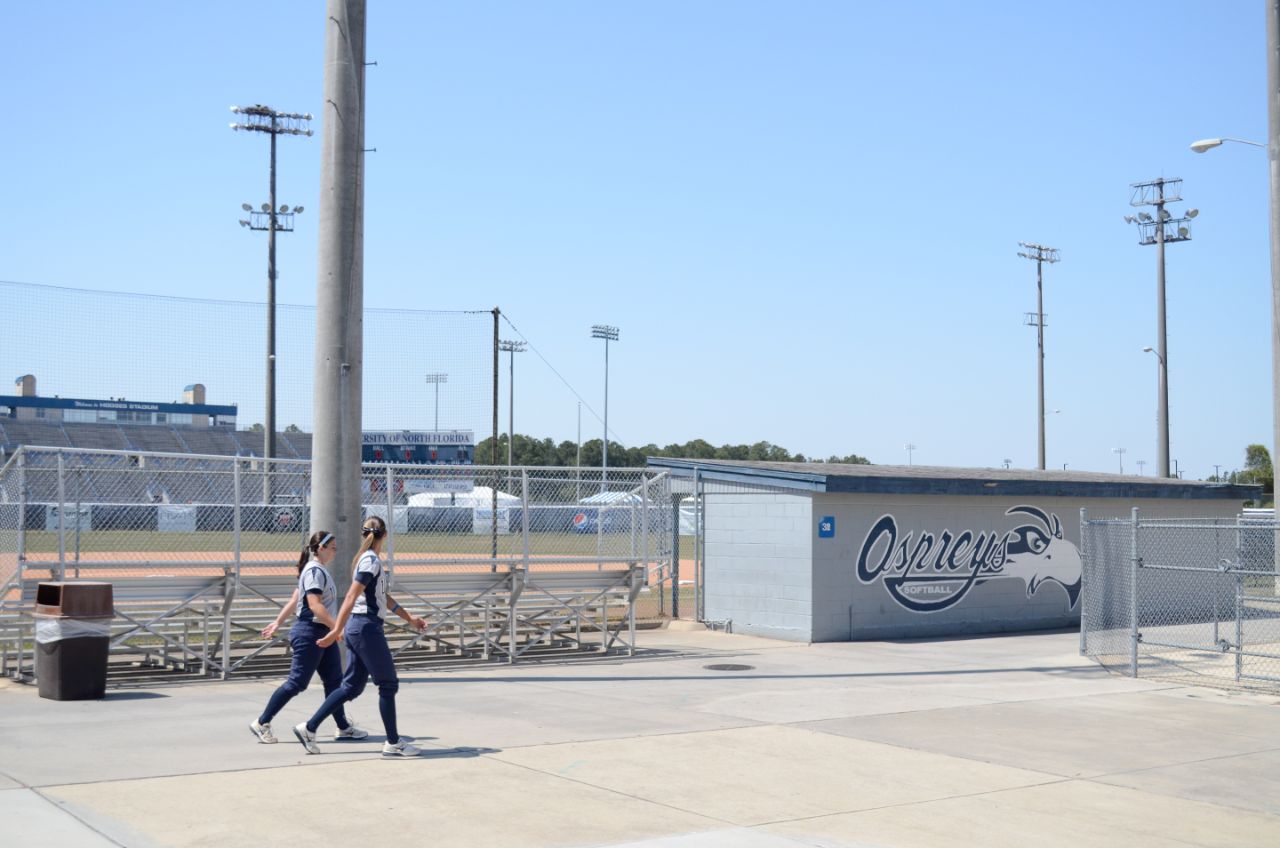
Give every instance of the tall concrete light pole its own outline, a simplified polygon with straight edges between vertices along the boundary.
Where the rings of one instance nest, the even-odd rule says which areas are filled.
[[[366,0],[327,0],[323,25],[325,34],[320,201],[318,244],[314,378],[314,431],[311,491],[311,530],[326,529],[337,536],[337,564],[351,562],[360,543],[363,339],[363,244]],[[350,568],[332,569],[340,597],[350,583]]]
[[[1042,265],[1047,262],[1051,264],[1060,261],[1057,249],[1033,243],[1019,242],[1024,251],[1019,252],[1018,256],[1037,262],[1037,285],[1038,307],[1036,313],[1028,313],[1025,324],[1037,327],[1038,353],[1038,467],[1041,471],[1046,469],[1045,432],[1044,369],[1044,326]]]
[[[514,354],[518,352],[525,352],[528,343],[521,341],[501,340],[500,345],[500,350],[509,353],[509,427],[508,454],[508,466],[513,466],[514,415]]]
[[[231,111],[241,116],[240,121],[229,124],[233,130],[266,133],[270,136],[269,202],[263,209],[266,226],[253,226],[253,218],[249,223],[241,222],[243,226],[266,230],[268,234],[268,291],[266,396],[264,458],[269,460],[275,456],[275,387],[276,363],[275,348],[276,260],[275,233],[282,228],[278,219],[279,212],[289,213],[287,207],[277,208],[276,185],[277,135],[311,136],[314,132],[308,127],[313,115],[309,114],[279,112],[262,104],[249,107],[232,106]],[[287,231],[292,231],[292,221],[290,217]]]
[[[608,388],[609,364],[608,353],[610,341],[617,341],[619,337],[619,328],[608,325],[592,325],[592,339],[604,339],[605,365],[604,404],[604,433],[602,467],[602,491],[604,491],[607,478],[608,442],[609,431],[608,426]]]
[[[1112,452],[1118,455],[1119,459],[1119,473],[1123,475],[1123,456],[1126,452],[1126,449],[1122,447],[1112,448]]]
[[[425,374],[425,383],[435,385],[434,421],[433,432],[439,432],[439,385],[448,382],[448,373],[440,372]]]
[[[1132,184],[1130,205],[1134,207],[1149,206],[1155,207],[1155,216],[1144,211],[1125,216],[1126,221],[1139,227],[1139,245],[1157,245],[1157,316],[1158,356],[1160,363],[1158,397],[1158,476],[1170,478],[1169,444],[1168,389],[1165,278],[1165,244],[1190,240],[1190,220],[1198,215],[1198,209],[1189,209],[1183,217],[1175,218],[1164,208],[1167,203],[1180,201],[1181,178],[1160,179]]]

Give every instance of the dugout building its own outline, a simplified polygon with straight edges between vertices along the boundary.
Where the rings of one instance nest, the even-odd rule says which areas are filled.
[[[1261,487],[1098,473],[907,466],[709,461],[650,457],[649,466],[671,471],[674,491],[698,495],[704,559],[704,618],[728,624],[734,632],[804,642],[910,638],[1071,627],[1079,624],[1082,575],[1080,519],[1082,508],[1092,517],[1128,517],[1134,506],[1153,518],[1237,518],[1245,501],[1261,497]]]

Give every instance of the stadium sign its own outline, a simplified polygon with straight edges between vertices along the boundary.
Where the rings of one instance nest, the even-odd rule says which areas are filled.
[[[462,445],[469,446],[474,444],[474,436],[472,431],[455,430],[451,431],[367,431],[362,434],[363,445],[420,445],[429,446]]]

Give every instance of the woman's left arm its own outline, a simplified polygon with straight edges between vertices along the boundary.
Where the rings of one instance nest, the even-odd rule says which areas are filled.
[[[420,617],[415,618],[402,606],[396,602],[390,594],[386,594],[385,599],[388,611],[396,614],[404,620],[412,627],[420,632],[424,630],[426,626],[426,620]]]

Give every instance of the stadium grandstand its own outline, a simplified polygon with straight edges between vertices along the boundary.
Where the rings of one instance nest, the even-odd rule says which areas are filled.
[[[261,430],[241,430],[236,428],[237,406],[206,404],[206,387],[199,383],[186,386],[181,403],[136,402],[122,398],[82,399],[38,396],[35,375],[27,374],[17,378],[13,395],[0,395],[0,461],[22,445],[46,447],[223,456],[261,457],[265,437]],[[431,465],[473,464],[474,434],[467,430],[436,431],[381,431],[364,433],[362,451],[363,461]],[[277,433],[276,456],[283,459],[311,459],[313,435],[294,429]]]

